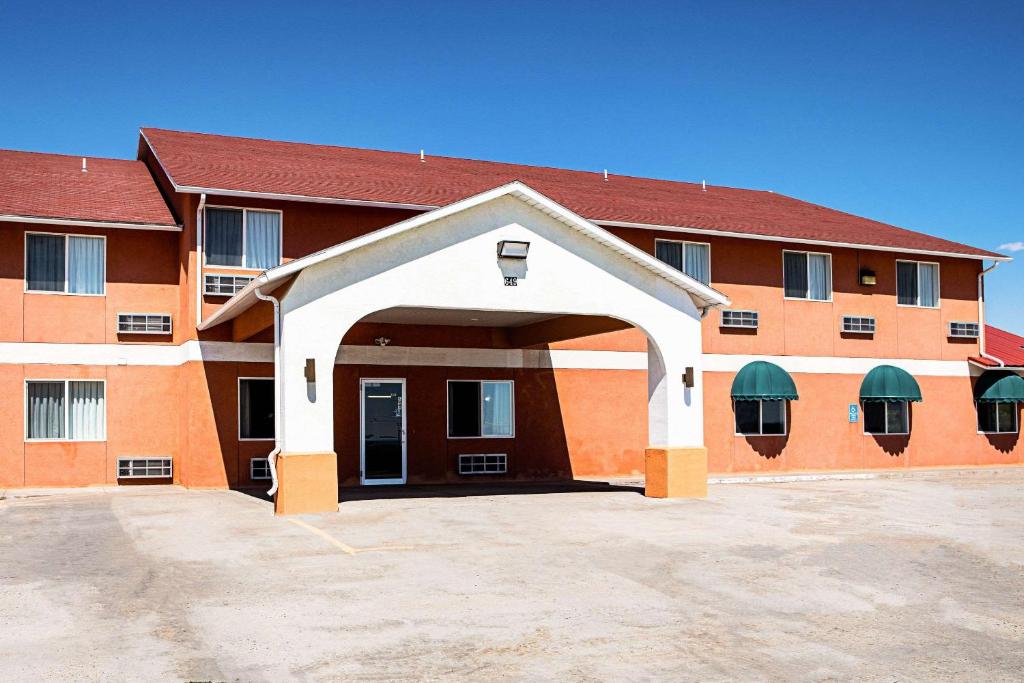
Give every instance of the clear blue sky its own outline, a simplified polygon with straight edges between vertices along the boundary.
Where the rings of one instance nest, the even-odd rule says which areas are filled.
[[[990,249],[1024,240],[1024,3],[866,2],[474,2],[246,2],[4,3],[0,35],[0,148],[134,157],[138,126],[150,126],[484,158],[767,189]],[[1024,333],[1024,266],[1016,262],[999,267],[989,282],[989,320]]]

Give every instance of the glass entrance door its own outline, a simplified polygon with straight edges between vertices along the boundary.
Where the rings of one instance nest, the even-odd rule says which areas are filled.
[[[405,397],[405,379],[361,379],[361,480],[364,485],[389,484],[404,484],[406,480]]]

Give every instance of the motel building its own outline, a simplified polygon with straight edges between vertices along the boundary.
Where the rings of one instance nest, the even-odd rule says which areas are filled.
[[[1024,339],[984,324],[984,276],[1006,256],[763,191],[432,156],[142,129],[136,161],[0,151],[0,488],[172,483],[192,488],[268,487],[281,514],[336,510],[348,486],[646,477],[646,493],[654,497],[705,496],[710,475],[1011,465],[1024,462],[1019,426],[1024,390]]]

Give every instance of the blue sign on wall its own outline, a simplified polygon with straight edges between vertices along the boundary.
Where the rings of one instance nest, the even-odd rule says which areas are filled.
[[[859,420],[859,404],[849,404],[849,423],[857,423]]]

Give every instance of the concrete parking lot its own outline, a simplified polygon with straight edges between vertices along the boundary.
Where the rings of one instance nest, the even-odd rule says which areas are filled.
[[[188,491],[171,487],[11,496],[0,502],[0,667],[6,680],[329,680],[334,679],[727,680],[1021,680],[1024,668],[1024,470],[1006,470],[866,480],[714,485],[707,500],[651,500],[623,487],[494,489],[489,495],[435,496],[438,490],[408,490],[405,497],[375,491],[342,503],[338,514],[278,519],[267,502],[238,492]]]

